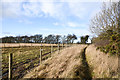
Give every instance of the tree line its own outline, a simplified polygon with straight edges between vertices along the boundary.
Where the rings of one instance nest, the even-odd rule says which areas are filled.
[[[67,36],[65,35],[63,36],[59,35],[55,35],[51,34],[47,36],[44,37],[44,39],[42,34],[35,34],[37,35],[30,36],[24,35],[26,36],[14,36],[16,37],[10,36],[2,37],[1,40],[2,38],[2,43],[43,43],[54,44],[63,43],[63,44],[67,43],[70,44],[75,42],[73,41],[77,39],[77,36],[74,34],[68,34]],[[90,36],[87,35],[86,36],[82,36],[81,35],[80,40],[82,40],[76,43],[86,43],[88,41],[88,37]]]

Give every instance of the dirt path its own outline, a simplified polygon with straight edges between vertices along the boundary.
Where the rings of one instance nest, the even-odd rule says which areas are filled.
[[[80,70],[79,74],[80,73],[79,75],[82,79],[89,80],[87,79],[91,80],[92,78],[92,77],[91,73],[90,68],[86,60],[86,54],[85,56],[86,48],[88,47],[85,47],[82,52],[81,56],[82,62],[81,66],[78,68],[80,68],[79,72]]]
[[[77,45],[79,46],[74,46],[64,49],[58,53],[57,51],[53,56],[52,54],[52,57],[48,59],[44,62],[43,63],[43,64],[36,68],[32,70],[27,74],[23,77],[26,78],[79,78],[80,80],[87,79],[87,80],[92,78],[90,70],[86,60],[85,52],[87,45]]]
[[[51,58],[50,58],[46,60],[43,64],[32,70],[27,74],[23,77],[26,78],[46,78],[44,79],[53,78],[62,78],[63,80],[66,79],[75,78],[79,78],[79,80],[92,80],[92,78],[111,78],[111,74],[113,78],[117,78],[118,72],[118,59],[114,56],[110,56],[103,53],[99,51],[96,51],[96,47],[95,47],[92,45],[86,46],[88,45],[76,45],[78,46],[74,46],[64,49],[58,53],[57,51]],[[113,64],[114,62],[114,66]],[[115,75],[113,75],[114,73]]]

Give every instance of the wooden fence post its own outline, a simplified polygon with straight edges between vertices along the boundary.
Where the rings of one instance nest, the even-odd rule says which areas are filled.
[[[51,44],[51,50],[50,57],[51,55],[53,50],[53,46]]]
[[[42,64],[42,48],[40,48],[40,64]]]
[[[66,49],[67,47],[67,42],[66,44]]]
[[[4,49],[5,47],[5,42],[4,44]]]
[[[31,46],[32,48],[32,44],[31,42]]]
[[[63,42],[62,44],[62,50],[63,48]]]
[[[19,46],[20,48],[20,44],[19,42]]]
[[[58,52],[60,50],[59,47],[59,43],[58,46]]]
[[[9,56],[9,79],[12,80],[12,53],[10,53]]]

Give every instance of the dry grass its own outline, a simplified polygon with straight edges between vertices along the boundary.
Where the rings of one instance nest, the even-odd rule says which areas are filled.
[[[27,72],[29,73],[25,75],[24,78],[74,78],[75,75],[74,74],[75,72],[82,63],[81,61],[82,61],[80,57],[81,51],[88,45],[77,45],[79,46],[74,46],[61,50],[59,53],[57,52],[51,56],[52,57],[43,62],[43,64],[37,67],[29,72]]]
[[[87,60],[89,65],[91,65],[91,67],[93,70],[92,74],[93,78],[118,78],[118,57],[116,56],[111,56],[108,54],[106,54],[102,52],[101,53],[98,49],[97,51],[96,48],[94,45],[90,45],[86,50],[86,54]]]
[[[107,54],[103,53],[98,50],[95,49],[97,48],[93,45],[88,46],[86,50],[85,51],[85,47],[88,45],[76,45],[78,46],[74,46],[64,49],[58,53],[57,51],[55,54],[52,54],[52,57],[44,61],[43,64],[35,68],[29,72],[23,77],[26,78],[78,78],[82,80],[83,79],[87,79],[92,77],[93,78],[118,78],[118,57],[116,56],[111,56]],[[86,56],[82,54],[84,54],[85,52]]]
[[[24,46],[51,46],[51,44],[48,44],[42,43],[43,44],[41,45],[41,43],[0,43],[0,47],[15,47]],[[52,46],[57,46],[57,44],[52,44]]]

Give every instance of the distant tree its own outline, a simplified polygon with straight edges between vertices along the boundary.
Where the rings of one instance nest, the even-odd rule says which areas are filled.
[[[29,38],[29,42],[32,43],[36,42],[34,40],[34,36],[30,36]]]
[[[37,34],[33,36],[35,38],[33,38],[35,43],[41,43],[43,38],[41,34]]]
[[[79,40],[77,43],[78,44],[80,44]]]
[[[73,43],[75,39],[77,39],[76,35],[74,33],[73,35],[69,34],[67,36],[67,43]]]
[[[56,42],[56,38],[55,35],[50,35],[52,34],[49,35],[44,38],[44,42],[47,43],[51,44],[49,43],[55,43]]]
[[[72,42],[73,44],[74,40],[78,39],[77,38],[75,34],[73,34],[72,37]]]
[[[61,35],[57,35],[55,36],[56,40],[57,45],[60,41]]]
[[[69,33],[67,36],[67,43],[71,43],[72,37],[71,33],[70,35]]]
[[[85,41],[88,42],[89,35],[86,35],[85,37]]]
[[[80,37],[81,41],[81,43],[86,44],[84,43],[88,42],[89,35],[85,35],[87,36],[82,36]]]
[[[64,35],[65,36],[61,37],[61,40],[63,44],[67,43],[67,37]]]
[[[81,43],[85,43],[84,44],[86,43],[85,40],[84,36],[79,37],[81,38]]]

